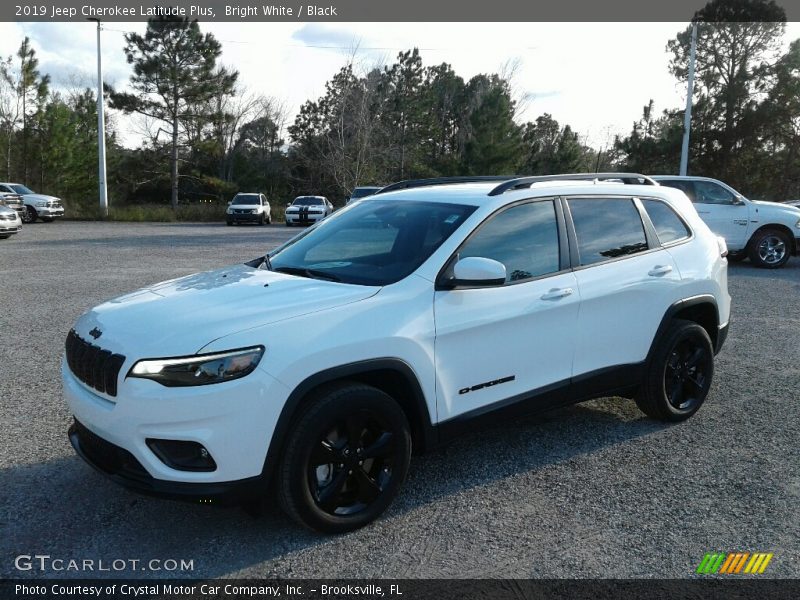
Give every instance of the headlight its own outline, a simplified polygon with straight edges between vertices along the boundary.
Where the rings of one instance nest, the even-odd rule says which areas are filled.
[[[232,214],[233,213],[233,209],[229,207],[226,209],[226,213],[228,214]]]
[[[264,353],[264,348],[259,346],[236,350],[177,358],[149,359],[138,361],[131,369],[127,376],[153,380],[167,387],[180,387],[213,384],[240,378],[249,374],[255,369]]]
[[[800,220],[799,218],[795,225],[796,228],[800,228]]]
[[[46,207],[48,206],[48,202],[46,201],[41,201],[41,200],[35,202],[35,206],[40,207]]]
[[[259,210],[257,209],[253,209],[249,212],[251,212],[251,214],[258,214]]]

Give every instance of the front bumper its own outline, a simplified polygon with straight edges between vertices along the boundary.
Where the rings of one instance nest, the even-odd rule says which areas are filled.
[[[107,441],[90,430],[76,419],[68,431],[69,440],[78,455],[96,470],[116,483],[130,490],[147,495],[190,502],[211,503],[221,505],[235,505],[257,497],[265,490],[265,478],[260,476],[237,481],[214,483],[188,483],[156,479],[150,475],[131,453]]]
[[[21,230],[21,223],[18,221],[7,221],[3,220],[5,221],[0,221],[0,234],[5,235],[17,233]]]
[[[64,207],[33,207],[39,217],[50,218],[58,218],[64,216]]]
[[[66,362],[62,360],[62,379],[65,399],[74,418],[105,443],[126,453],[133,461],[117,461],[97,468],[124,480],[135,479],[131,487],[144,477],[148,486],[158,491],[164,489],[167,483],[202,491],[201,495],[207,495],[207,490],[262,476],[267,472],[265,458],[275,425],[288,393],[285,387],[260,368],[244,378],[218,384],[192,387],[168,388],[149,380],[124,377],[132,362],[127,362],[120,372],[116,398],[108,396],[88,387],[73,375]],[[196,442],[205,447],[217,466],[213,471],[190,471],[170,467],[147,445],[148,439]],[[77,452],[97,467],[99,461],[87,452],[79,438]],[[131,468],[120,468],[132,464],[139,477],[132,477]]]
[[[237,213],[230,214],[230,213],[226,215],[228,221],[235,222],[259,222],[262,216],[262,215],[258,213],[254,214],[253,213],[247,214],[235,214]]]
[[[308,213],[285,213],[285,221],[290,224],[309,225],[314,224],[322,219],[326,216],[320,212],[320,214]]]

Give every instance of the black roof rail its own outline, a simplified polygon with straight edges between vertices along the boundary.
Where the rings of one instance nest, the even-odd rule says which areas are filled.
[[[399,190],[440,185],[466,183],[497,182],[520,179],[515,175],[509,175],[507,176],[459,176],[430,178],[399,181],[388,185],[378,191],[373,195]]]
[[[554,181],[589,181],[615,179],[620,180],[625,184],[644,185],[659,185],[656,181],[645,175],[634,173],[580,173],[576,174],[565,174],[523,177],[507,180],[494,188],[488,195],[493,196],[501,195],[507,191],[525,188],[530,186],[536,183]]]

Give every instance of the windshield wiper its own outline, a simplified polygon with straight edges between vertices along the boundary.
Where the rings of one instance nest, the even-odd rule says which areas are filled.
[[[322,270],[305,268],[284,266],[273,269],[274,271],[304,277],[324,280],[336,282],[340,282],[342,280],[337,276]]]

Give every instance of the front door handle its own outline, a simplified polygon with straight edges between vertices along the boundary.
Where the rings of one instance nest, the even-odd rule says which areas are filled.
[[[648,272],[648,275],[653,276],[661,276],[670,273],[674,269],[669,265],[658,265]]]
[[[552,288],[552,289],[540,297],[543,300],[555,300],[563,298],[571,295],[575,291],[571,288]]]

